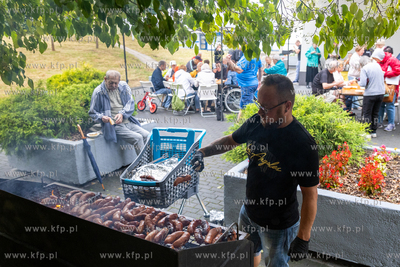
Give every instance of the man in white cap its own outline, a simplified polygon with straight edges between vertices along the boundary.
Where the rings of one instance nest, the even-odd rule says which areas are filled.
[[[174,71],[177,65],[176,61],[172,60],[174,61],[170,61],[170,68],[169,68],[164,76],[165,79],[167,80],[172,77],[175,71]]]
[[[375,45],[376,49],[383,49],[385,45],[385,40],[383,39],[379,39],[376,43]]]

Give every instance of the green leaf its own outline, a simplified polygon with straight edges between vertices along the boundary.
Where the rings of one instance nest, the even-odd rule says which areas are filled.
[[[197,39],[197,34],[196,33],[192,33],[191,35],[193,43],[195,43]]]
[[[87,19],[90,15],[92,10],[91,5],[88,1],[83,0],[83,1],[81,2],[82,12]]]
[[[341,58],[345,58],[345,57],[347,53],[347,52],[344,45],[340,46],[339,50],[339,54]]]
[[[345,17],[348,12],[348,6],[344,4],[342,5],[341,5],[343,17],[344,15]]]
[[[196,43],[194,49],[195,55],[198,55],[199,51],[199,48],[197,44]]]
[[[34,84],[32,79],[28,78],[28,84],[31,89],[34,89]]]
[[[99,36],[101,34],[102,30],[100,26],[99,25],[95,25],[94,28],[94,32],[96,36]]]
[[[215,17],[215,21],[217,25],[221,27],[222,25],[222,19],[220,15],[219,14]]]
[[[357,20],[362,20],[363,16],[363,11],[360,9],[359,9],[356,14],[355,17]]]
[[[314,41],[312,42],[318,45],[319,45],[319,39],[318,35],[314,35],[312,40]]]
[[[2,81],[7,85],[11,85],[11,81],[10,77],[9,72],[4,72],[6,73],[2,73],[1,76]]]
[[[375,24],[375,22],[374,18],[370,17],[366,20],[367,27],[368,26],[370,28],[374,28]]]
[[[18,42],[18,36],[16,32],[14,31],[12,31],[11,34],[12,39],[13,43],[15,49],[19,47]]]
[[[125,1],[123,0],[115,0],[116,5],[119,7],[124,7],[125,5]]]
[[[325,18],[323,13],[319,12],[318,11],[318,16],[316,22],[316,26],[317,28],[321,27],[322,24]]]
[[[42,55],[47,48],[47,43],[45,42],[39,42],[39,50]]]
[[[190,48],[192,46],[192,42],[191,39],[187,39],[186,42],[186,46]]]
[[[350,11],[352,14],[356,14],[356,13],[358,9],[358,7],[357,3],[352,3],[350,7]]]
[[[44,30],[39,26],[38,27],[37,25],[36,30],[39,35],[44,35]]]
[[[229,15],[226,11],[224,14],[224,27],[229,21]]]

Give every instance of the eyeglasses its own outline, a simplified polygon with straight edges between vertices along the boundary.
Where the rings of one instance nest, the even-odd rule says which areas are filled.
[[[271,110],[281,105],[286,103],[287,102],[289,101],[285,101],[271,108],[267,109],[261,106],[257,101],[253,101],[256,105],[258,109],[261,109],[264,113],[265,115]]]

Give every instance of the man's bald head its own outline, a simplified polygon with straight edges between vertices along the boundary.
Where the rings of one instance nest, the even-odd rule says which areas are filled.
[[[291,101],[293,107],[295,99],[295,91],[293,85],[293,84],[289,78],[285,76],[278,74],[274,74],[272,75],[268,75],[264,80],[260,89],[259,88],[260,94],[262,90],[269,90],[272,88],[274,88],[275,93],[274,93],[280,102],[283,101],[287,101],[285,100]]]

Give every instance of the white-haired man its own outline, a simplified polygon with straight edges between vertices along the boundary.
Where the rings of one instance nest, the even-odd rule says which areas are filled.
[[[284,62],[282,61],[280,56],[277,54],[276,54],[272,56],[272,59],[275,65],[269,68],[265,68],[264,71],[267,74],[280,74],[286,76],[287,76],[287,70],[286,70]]]
[[[110,141],[117,142],[117,137],[133,145],[137,155],[141,151],[148,136],[149,132],[142,128],[140,124],[132,115],[135,109],[135,105],[130,88],[126,82],[120,80],[120,73],[113,70],[107,71],[103,81],[93,92],[91,100],[89,114],[95,122],[101,122],[103,132],[105,140]]]
[[[333,73],[335,72],[338,66],[338,62],[336,61],[332,61],[328,64],[327,68],[324,69],[315,76],[312,85],[312,93],[317,96],[322,95],[328,92],[327,90],[336,89],[336,87],[340,87],[345,85],[343,81],[336,81],[335,82]]]

